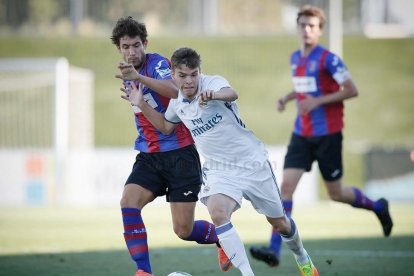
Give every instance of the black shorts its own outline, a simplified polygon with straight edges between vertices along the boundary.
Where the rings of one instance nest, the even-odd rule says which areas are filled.
[[[196,202],[198,199],[198,194],[200,190],[202,182],[200,159],[197,151],[194,145],[190,145],[180,149],[165,152],[149,153],[138,153],[131,173],[125,184],[137,184],[151,191],[156,197],[166,195],[167,202]]]
[[[292,135],[284,163],[284,168],[294,168],[303,169],[308,172],[311,170],[312,163],[316,160],[323,178],[326,181],[334,181],[340,179],[343,173],[342,158],[342,132],[316,137],[305,137],[294,134]]]

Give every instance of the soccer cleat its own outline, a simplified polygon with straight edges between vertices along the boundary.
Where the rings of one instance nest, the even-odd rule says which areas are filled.
[[[263,261],[272,267],[275,267],[279,265],[279,259],[275,252],[269,248],[265,247],[257,248],[259,247],[251,247],[250,250],[252,257],[258,260]]]
[[[220,270],[224,272],[227,272],[232,266],[231,260],[228,257],[224,251],[221,247],[219,247],[217,248],[218,252],[218,258]]]
[[[383,229],[384,236],[387,237],[389,236],[393,227],[393,223],[389,212],[388,202],[386,199],[382,198],[381,198],[376,202],[380,204],[381,204],[382,208],[380,212],[375,212],[376,215],[380,221]]]
[[[136,271],[135,276],[152,276],[154,275],[149,273],[147,272],[146,272],[143,270],[140,269]]]
[[[308,254],[307,257],[308,262],[305,264],[299,264],[297,260],[296,261],[296,262],[301,273],[301,276],[317,276],[319,275],[317,270],[316,268],[313,264]]]

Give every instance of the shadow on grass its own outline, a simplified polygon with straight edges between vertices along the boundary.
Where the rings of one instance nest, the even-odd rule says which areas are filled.
[[[304,240],[305,247],[310,254],[321,275],[408,275],[411,270],[411,264],[414,260],[414,236],[400,236],[388,238],[332,239],[326,240]],[[135,267],[126,250],[105,250],[107,251],[64,253],[28,254],[0,256],[0,276],[36,275],[47,276],[62,276],[66,275],[91,276],[103,275],[107,276],[130,275],[134,274]],[[199,245],[194,247],[162,248],[151,250],[151,260],[154,274],[158,276],[164,276],[174,271],[185,271],[195,276],[224,275],[218,270],[216,258],[216,250],[214,245],[205,246]],[[277,268],[269,268],[263,263],[250,259],[251,264],[257,276],[278,275],[299,275],[293,257],[285,246],[281,257],[281,265]],[[240,275],[237,269],[232,268],[225,276],[231,276]],[[252,244],[248,244],[245,248],[249,248]]]

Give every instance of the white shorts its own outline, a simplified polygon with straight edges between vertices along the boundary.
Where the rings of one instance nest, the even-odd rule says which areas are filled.
[[[274,173],[268,161],[265,165],[258,168],[252,169],[239,168],[235,169],[234,167],[228,170],[219,169],[221,170],[203,168],[203,185],[200,192],[200,201],[206,205],[208,197],[215,194],[223,194],[235,200],[238,205],[236,208],[240,208],[243,197],[251,202],[256,211],[268,217],[275,218],[282,217],[285,215],[279,190]]]

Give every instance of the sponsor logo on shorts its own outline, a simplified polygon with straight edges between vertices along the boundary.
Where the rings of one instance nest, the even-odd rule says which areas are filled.
[[[338,170],[337,168],[331,175],[331,177],[336,177],[340,172],[339,168]]]
[[[190,191],[182,193],[185,195],[183,196],[187,196],[193,193],[192,192],[192,191]]]

